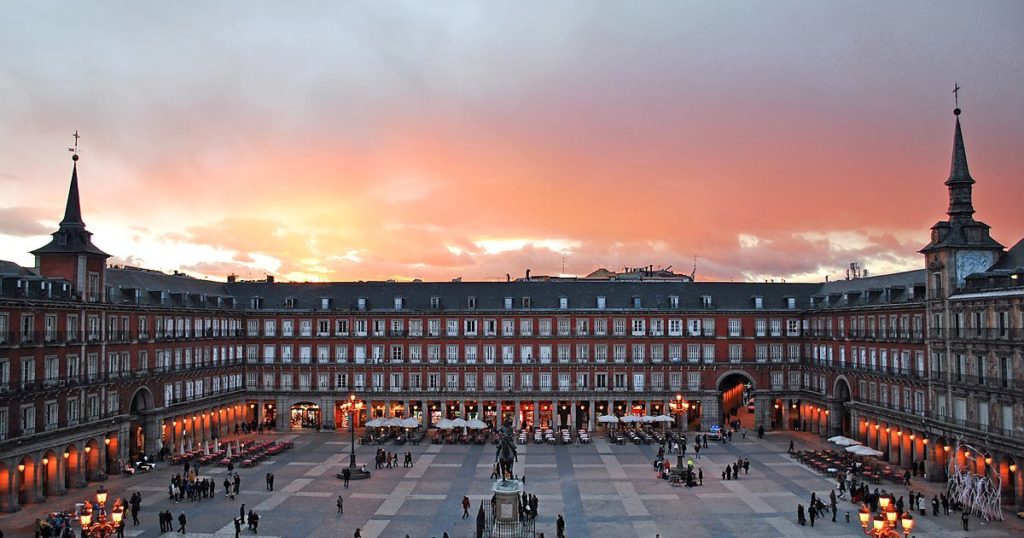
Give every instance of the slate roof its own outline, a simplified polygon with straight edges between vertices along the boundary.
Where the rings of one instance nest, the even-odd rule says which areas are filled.
[[[91,243],[92,233],[85,229],[85,224],[81,216],[77,171],[77,162],[73,168],[66,208],[65,215],[59,225],[59,229],[53,233],[51,241],[46,245],[30,252],[35,255],[44,254],[90,254],[107,258],[111,257]]]
[[[837,307],[866,306],[918,301],[924,298],[927,274],[925,269],[823,283],[814,295],[816,308]],[[825,297],[831,298],[826,302]]]
[[[33,272],[13,262],[4,260],[0,260],[0,276],[34,276]]]

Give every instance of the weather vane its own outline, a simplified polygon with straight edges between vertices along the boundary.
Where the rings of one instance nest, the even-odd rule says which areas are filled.
[[[76,162],[79,158],[78,153],[78,140],[80,136],[77,129],[73,135],[75,141],[73,147],[69,147],[68,150],[73,153],[72,160]]]

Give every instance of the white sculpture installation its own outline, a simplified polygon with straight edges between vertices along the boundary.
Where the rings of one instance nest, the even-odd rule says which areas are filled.
[[[1001,478],[997,472],[990,466],[978,461],[985,459],[981,452],[971,446],[962,443],[962,439],[958,438],[953,454],[948,464],[948,478],[947,489],[951,501],[961,503],[964,510],[969,513],[978,515],[988,521],[1003,520],[1000,504]],[[969,464],[961,467],[957,455],[962,449],[966,449],[965,461]],[[980,467],[985,468],[985,475],[974,474],[970,469]]]

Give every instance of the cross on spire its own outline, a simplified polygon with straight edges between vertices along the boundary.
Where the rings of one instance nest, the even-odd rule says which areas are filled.
[[[955,103],[954,115],[959,115],[960,111],[958,103],[958,94],[960,90],[960,87],[957,82],[955,82],[953,91]]]
[[[77,161],[79,157],[77,151],[78,153],[78,141],[80,137],[78,130],[77,129],[73,135],[75,140],[73,147],[69,147],[68,150],[73,153],[72,160]]]

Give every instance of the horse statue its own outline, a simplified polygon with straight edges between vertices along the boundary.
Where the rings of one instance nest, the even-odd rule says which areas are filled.
[[[513,463],[518,461],[517,452],[513,433],[511,429],[504,425],[497,447],[496,456],[495,461],[498,463],[503,483],[507,483],[507,477],[513,476]]]

